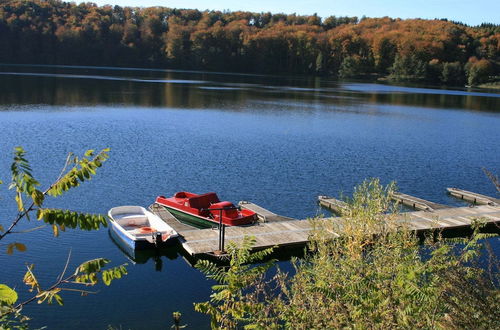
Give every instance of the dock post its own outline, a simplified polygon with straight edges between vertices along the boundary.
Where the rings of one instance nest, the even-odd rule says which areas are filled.
[[[218,232],[218,249],[217,251],[213,251],[215,255],[222,255],[225,253],[224,249],[225,233],[225,229],[226,225],[223,222],[223,210],[239,209],[239,207],[233,207],[211,208],[207,210],[214,211],[219,211]]]
[[[222,236],[222,242],[220,250],[222,252],[224,252],[225,231],[225,226],[226,228],[225,224],[222,224],[222,233],[221,238]]]
[[[223,224],[222,222],[223,210],[222,208],[218,211],[220,211],[219,222],[219,247],[219,251],[223,252]]]

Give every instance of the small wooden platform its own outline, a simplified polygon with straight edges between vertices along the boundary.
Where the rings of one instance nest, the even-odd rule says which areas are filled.
[[[454,197],[479,205],[500,205],[500,199],[498,199],[472,192],[456,188],[447,188],[448,193]]]
[[[319,205],[328,209],[339,215],[341,215],[343,211],[347,209],[347,203],[343,201],[337,199],[333,197],[327,196],[318,196],[318,201]]]
[[[441,209],[449,208],[450,206],[445,205],[436,203],[403,193],[396,192],[392,194],[391,198],[396,201],[406,206],[412,207],[417,210],[428,211],[433,212],[434,210]]]
[[[241,201],[237,204],[243,209],[245,209],[250,210],[256,213],[260,222],[276,222],[287,221],[298,220],[296,219],[279,215],[251,202],[245,201]]]

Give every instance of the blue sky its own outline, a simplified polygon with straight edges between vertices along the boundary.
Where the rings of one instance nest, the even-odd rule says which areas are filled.
[[[219,0],[206,1],[194,0],[89,0],[100,5],[107,4],[126,6],[139,6],[143,7],[160,6],[175,8],[188,8],[204,10],[223,10],[228,9],[233,11],[240,10],[257,12],[288,13],[295,13],[303,15],[309,15],[315,13],[324,18],[332,15],[339,16],[359,16],[380,17],[385,16],[405,18],[446,18],[472,25],[476,25],[485,22],[500,24],[500,0],[477,0],[473,1],[455,0],[322,0],[247,0],[243,1]]]

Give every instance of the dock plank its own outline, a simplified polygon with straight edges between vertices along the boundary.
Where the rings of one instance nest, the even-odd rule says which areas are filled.
[[[452,196],[475,204],[484,205],[490,205],[495,206],[500,205],[500,199],[495,198],[487,196],[477,193],[457,188],[447,188],[448,193]]]
[[[341,200],[328,196],[318,196],[318,201],[319,205],[330,210],[335,213],[339,215],[341,215],[347,208],[347,203]]]

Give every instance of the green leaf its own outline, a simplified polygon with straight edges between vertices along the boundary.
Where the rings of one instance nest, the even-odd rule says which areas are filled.
[[[47,291],[42,291],[38,293],[36,297],[38,298],[38,304],[40,304],[46,301],[47,301],[48,304],[52,304],[53,300],[55,300],[59,305],[63,305],[63,301],[61,297],[57,294],[63,289],[59,288],[54,288],[54,289]]]
[[[0,304],[6,304],[11,305],[15,303],[17,301],[18,297],[17,292],[6,285],[4,284],[0,284]]]
[[[31,196],[36,189],[35,187],[39,185],[38,181],[34,179],[31,173],[31,168],[28,162],[25,157],[25,151],[20,147],[16,147],[14,151],[14,161],[11,166],[11,172],[12,176],[11,183],[9,186],[9,189],[15,189],[17,194],[16,197],[16,201],[18,205],[18,208],[21,212],[23,209],[23,204],[21,195],[24,194]]]
[[[208,260],[200,260],[195,264],[195,268],[196,268],[203,272],[207,277],[207,278],[212,279],[218,282],[219,283],[225,283],[226,275],[226,273],[223,267],[219,267],[214,263]]]
[[[17,193],[15,197],[15,199],[17,206],[19,212],[25,211],[24,210],[24,204],[23,202],[21,193]]]
[[[118,279],[127,274],[126,264],[108,269],[104,270],[102,269],[105,265],[109,263],[108,259],[99,258],[87,261],[81,264],[76,270],[74,274],[76,276],[75,281],[79,283],[90,285],[94,285],[98,283],[98,279],[97,274],[102,272],[101,278],[105,285],[109,285],[113,280]]]
[[[40,207],[42,204],[44,200],[44,194],[40,191],[36,189],[35,188],[31,195],[33,201],[35,205]]]
[[[50,188],[47,193],[48,195],[56,197],[62,194],[72,188],[79,186],[81,182],[91,179],[91,176],[96,174],[95,169],[101,166],[103,162],[107,160],[109,157],[108,153],[109,149],[104,149],[91,160],[87,158],[94,155],[94,150],[88,150],[82,159],[74,158],[74,167],[69,170],[55,183]]]
[[[126,268],[124,265],[116,267],[106,270],[104,270],[102,274],[102,279],[105,284],[109,286],[113,280],[118,279],[119,279],[124,275],[128,273]]]
[[[101,226],[106,228],[108,224],[105,217],[99,214],[89,214],[59,209],[50,209],[40,208],[37,212],[37,219],[52,225],[56,224],[60,227],[58,228],[53,227],[54,234],[56,237],[59,233],[58,229],[67,228],[65,227],[74,228],[78,227],[83,230],[98,230]]]
[[[61,296],[57,294],[54,294],[54,298],[59,305],[62,306],[63,304],[63,300]]]
[[[76,269],[75,274],[76,276],[80,273],[87,274],[87,275],[92,273],[99,272],[101,269],[103,267],[111,261],[108,259],[102,258],[98,258],[96,259],[90,260],[83,263]]]

